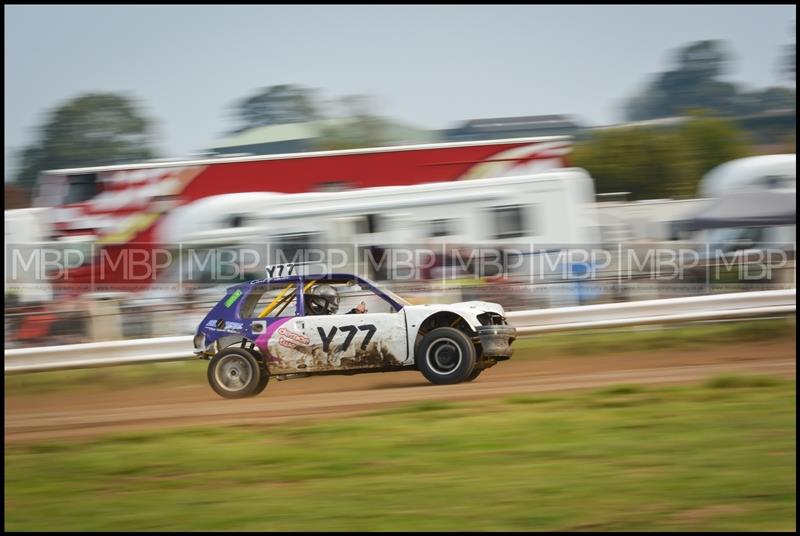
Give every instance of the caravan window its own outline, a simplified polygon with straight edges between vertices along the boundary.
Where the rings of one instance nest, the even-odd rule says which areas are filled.
[[[495,228],[494,238],[499,239],[521,237],[525,235],[526,228],[522,205],[511,205],[509,206],[495,207],[491,209],[493,216]]]
[[[180,277],[183,284],[189,283],[201,285],[212,284],[231,284],[256,279],[263,276],[261,270],[253,271],[258,262],[258,252],[248,248],[223,247],[213,248],[186,246],[173,254],[183,260],[183,272]]]
[[[777,188],[795,188],[796,183],[796,179],[790,176],[770,175],[761,178],[758,182],[765,187],[770,189]]]
[[[377,233],[382,230],[381,218],[379,214],[367,214],[358,218],[356,225],[356,233],[364,235]]]
[[[89,174],[73,175],[68,176],[68,192],[65,200],[65,204],[78,203],[86,201],[94,197],[98,192],[97,175],[93,173],[87,173]]]
[[[454,219],[437,219],[429,221],[429,236],[434,238],[437,237],[445,237],[454,235],[455,223]]]
[[[271,258],[269,264],[301,263],[313,260],[318,260],[318,253],[309,250],[315,250],[322,247],[321,237],[319,233],[296,233],[294,234],[286,234],[273,236],[270,250]]]

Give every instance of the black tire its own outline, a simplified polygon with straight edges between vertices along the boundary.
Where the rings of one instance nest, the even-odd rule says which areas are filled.
[[[264,391],[267,386],[270,377],[268,372],[264,369],[262,364],[261,378],[251,396],[255,396],[259,394]]]
[[[264,372],[264,367],[250,351],[237,347],[228,347],[217,353],[209,363],[207,375],[209,384],[216,393],[222,397],[230,399],[246,398],[257,394],[263,390],[269,377]]]
[[[417,366],[429,382],[436,384],[452,384],[461,382],[467,379],[473,372],[476,360],[476,350],[470,338],[464,333],[454,328],[442,327],[430,331],[421,341],[416,357]]]
[[[476,379],[485,369],[481,368],[479,369],[477,368],[472,371],[468,377],[463,381],[466,382],[470,382]]]
[[[263,358],[261,353],[255,348],[248,350],[255,355],[254,356],[259,364],[261,368],[261,378],[257,386],[252,395],[255,396],[261,393],[266,388],[270,378],[270,375],[264,359]]]

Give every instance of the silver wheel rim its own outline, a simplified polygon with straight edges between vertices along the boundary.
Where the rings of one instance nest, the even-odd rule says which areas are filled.
[[[250,382],[254,374],[254,371],[250,362],[242,356],[232,354],[222,358],[218,364],[215,371],[215,379],[218,385],[224,390],[230,392],[238,392],[243,390]]]
[[[426,360],[429,367],[433,372],[439,375],[447,375],[451,373],[459,367],[462,361],[463,357],[461,349],[454,341],[446,338],[442,338],[436,340],[430,344],[426,352]]]

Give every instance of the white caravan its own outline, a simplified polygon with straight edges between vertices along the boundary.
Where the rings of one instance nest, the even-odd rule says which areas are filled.
[[[717,166],[708,172],[701,181],[698,188],[701,197],[719,197],[743,189],[768,189],[775,188],[796,190],[796,154],[777,154],[775,155],[763,155],[736,159]]]
[[[514,248],[538,251],[600,243],[594,205],[594,187],[592,179],[584,169],[566,168],[531,175],[406,186],[367,188],[347,191],[292,194],[259,193],[222,195],[201,200],[175,210],[165,222],[158,240],[166,244],[201,245],[216,248],[246,244],[262,244],[288,251],[304,247],[407,248],[468,247]],[[283,258],[271,258],[271,263],[293,261],[290,252]]]
[[[704,176],[698,187],[699,193],[705,197],[722,200],[733,200],[737,197],[747,200],[747,206],[752,207],[756,202],[756,196],[750,195],[768,192],[777,196],[786,196],[793,199],[796,195],[796,154],[776,154],[749,157],[732,160],[714,168]],[[740,243],[749,244],[753,247],[776,247],[787,250],[794,250],[796,239],[796,224],[785,225],[739,226],[701,231],[697,236],[703,240],[715,244],[728,244],[735,249]],[[709,209],[714,201],[708,200]],[[765,208],[765,214],[769,214],[769,208]],[[702,208],[698,213],[703,214]]]
[[[14,294],[21,303],[37,301],[46,301],[52,299],[52,288],[43,281],[42,265],[47,259],[43,259],[40,249],[44,246],[52,246],[49,240],[51,230],[46,219],[48,209],[42,208],[4,210],[5,235],[4,233],[5,289],[6,296]]]

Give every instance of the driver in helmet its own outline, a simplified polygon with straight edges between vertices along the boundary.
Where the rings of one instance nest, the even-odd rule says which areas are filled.
[[[306,306],[306,310],[312,315],[332,315],[337,314],[339,306],[339,297],[338,292],[333,286],[326,284],[317,284],[304,294],[304,299]],[[367,312],[366,304],[362,301],[359,305],[347,312],[347,314],[359,313],[363,313]]]

